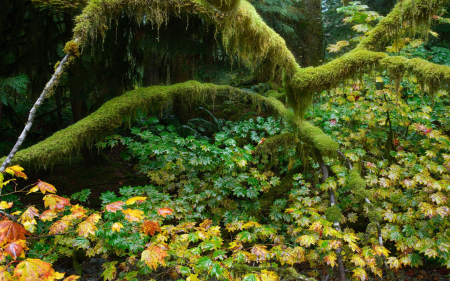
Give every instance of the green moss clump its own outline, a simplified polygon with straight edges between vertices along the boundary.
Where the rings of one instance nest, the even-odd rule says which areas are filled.
[[[325,215],[327,220],[331,222],[333,222],[340,221],[343,216],[341,210],[335,205],[332,206],[327,208]]]
[[[63,52],[67,54],[71,54],[76,57],[79,57],[80,55],[80,48],[79,44],[74,41],[71,41],[67,42],[63,50]]]
[[[380,222],[382,218],[380,212],[375,210],[368,213],[369,222],[370,221],[372,223],[376,223]]]
[[[32,0],[33,5],[40,8],[43,7],[47,7],[56,12],[73,12],[87,5],[88,0]]]
[[[366,190],[366,184],[365,180],[361,177],[359,172],[357,168],[353,168],[350,172],[347,178],[346,184],[354,195],[356,200],[359,202],[364,200],[365,198],[369,197],[370,194],[368,190]]]

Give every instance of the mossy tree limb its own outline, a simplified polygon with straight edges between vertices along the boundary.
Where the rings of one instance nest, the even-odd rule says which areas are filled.
[[[294,114],[275,98],[270,99],[228,86],[219,86],[211,84],[204,84],[194,81],[189,81],[171,86],[155,86],[137,89],[108,101],[92,114],[65,129],[57,132],[52,136],[41,142],[24,150],[19,151],[14,159],[14,164],[33,164],[37,166],[45,166],[59,159],[64,156],[69,155],[74,151],[78,151],[83,145],[89,145],[110,133],[126,119],[132,118],[139,109],[160,108],[170,105],[175,96],[191,101],[213,96],[219,92],[226,94],[237,94],[243,97],[251,97],[256,102],[264,102],[276,115],[281,116],[293,124],[296,129],[298,138],[316,148],[319,153],[326,155],[331,155],[339,145],[319,129],[306,122],[302,122],[295,118]]]

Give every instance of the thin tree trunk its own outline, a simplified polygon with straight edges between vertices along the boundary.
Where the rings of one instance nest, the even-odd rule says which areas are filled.
[[[346,281],[345,269],[341,254],[342,250],[339,246],[335,251],[337,257],[337,261],[339,273],[339,280],[342,281]],[[322,159],[321,159],[320,163],[319,163],[322,170],[323,178],[324,183],[327,179],[328,179],[329,175],[328,169],[326,165]],[[336,202],[334,190],[330,188],[328,191],[330,200],[332,206],[336,205]],[[339,221],[335,221],[333,224],[336,230],[341,231],[341,229]]]
[[[0,172],[3,172],[6,168],[11,162],[14,156],[19,149],[25,139],[33,124],[34,120],[37,110],[51,91],[59,82],[59,77],[62,73],[66,64],[71,56],[71,54],[67,54],[60,63],[49,81],[44,88],[41,94],[31,109],[29,115],[28,120],[23,131],[22,132],[13,148],[0,168]],[[76,43],[79,39],[75,39]],[[1,194],[1,188],[0,190],[0,196]]]

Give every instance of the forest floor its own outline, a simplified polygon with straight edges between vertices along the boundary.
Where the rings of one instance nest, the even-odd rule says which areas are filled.
[[[128,186],[140,186],[149,184],[148,176],[137,173],[134,165],[122,160],[120,156],[122,149],[119,147],[105,153],[106,158],[99,163],[86,168],[84,164],[81,156],[74,155],[71,159],[65,159],[54,164],[52,168],[35,170],[31,167],[24,171],[27,175],[29,179],[26,181],[19,181],[18,189],[37,182],[39,179],[54,185],[57,190],[57,195],[70,197],[69,196],[84,189],[90,189],[91,191],[88,202],[82,203],[93,209],[99,209],[101,205],[100,195],[108,191],[113,191],[117,193],[121,187]],[[450,271],[443,267],[430,267],[428,268],[409,268],[401,269],[393,273],[393,279],[379,278],[370,280],[426,281],[450,281]],[[87,258],[81,263],[82,273],[81,281],[99,281],[104,279],[101,275],[103,271],[102,264],[109,261],[96,257],[94,258]],[[71,258],[58,260],[54,265],[55,269],[60,272],[66,272],[66,276],[74,275],[80,275],[76,272]],[[19,200],[24,206],[33,205],[43,208],[42,193],[33,193],[23,197]],[[319,281],[336,281],[337,279],[328,277],[326,268],[315,269],[319,273],[319,277],[314,277]],[[310,268],[304,268],[304,272],[299,273],[309,276],[307,273],[314,270]]]

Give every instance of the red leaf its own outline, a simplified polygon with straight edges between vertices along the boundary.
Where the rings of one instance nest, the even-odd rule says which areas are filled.
[[[4,251],[6,254],[10,256],[15,260],[23,254],[24,250],[26,250],[27,249],[26,242],[25,240],[18,240],[10,243],[5,246]]]
[[[336,119],[331,119],[330,121],[330,125],[336,125],[337,122]]]
[[[46,195],[43,200],[44,200],[44,203],[45,207],[49,207],[52,210],[56,210],[60,211],[64,210],[65,206],[71,206],[71,205],[68,199],[52,194],[48,195]]]

